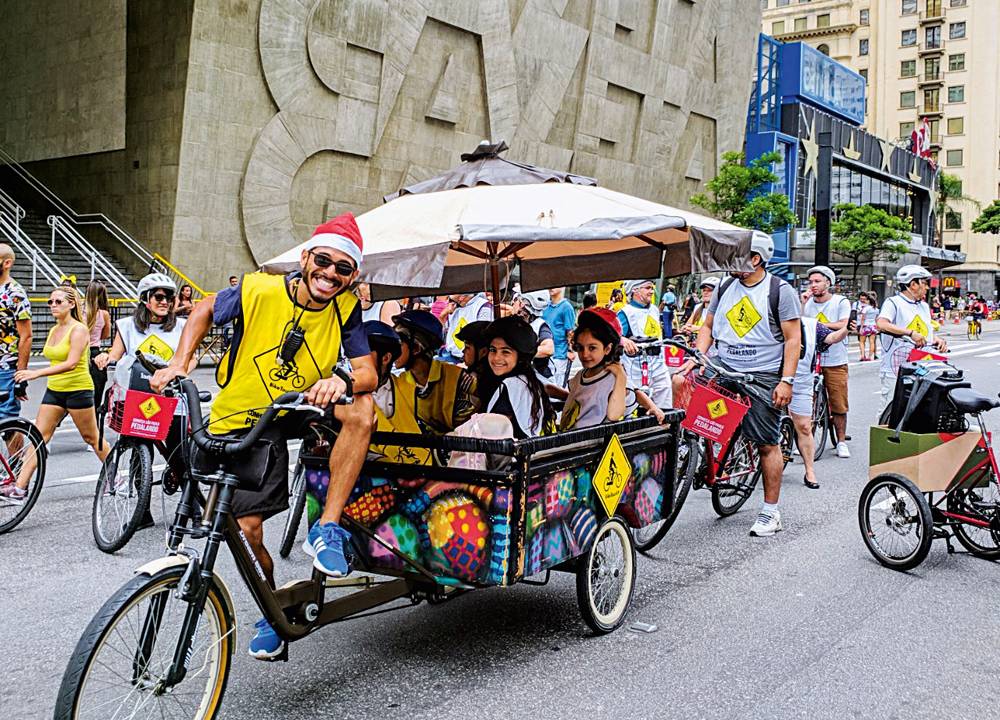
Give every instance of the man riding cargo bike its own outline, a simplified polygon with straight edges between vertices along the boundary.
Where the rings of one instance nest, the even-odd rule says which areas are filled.
[[[348,289],[357,277],[362,259],[362,237],[352,214],[347,213],[318,226],[300,255],[300,271],[284,276],[255,273],[244,275],[240,283],[200,302],[190,316],[170,366],[156,373],[150,385],[160,392],[175,378],[184,374],[194,352],[213,324],[234,323],[233,342],[216,370],[220,390],[212,406],[208,429],[214,435],[243,435],[257,424],[262,410],[287,391],[306,389],[306,402],[323,408],[353,393],[353,403],[334,407],[334,416],[341,426],[331,455],[329,489],[322,515],[310,529],[307,542],[315,569],[330,577],[341,577],[351,572],[343,550],[351,536],[339,523],[342,511],[366,457],[375,412],[370,394],[377,386],[377,376],[363,328],[359,301]],[[245,473],[249,476],[265,476],[256,490],[238,489],[233,497],[233,513],[269,584],[274,587],[273,562],[263,543],[263,520],[288,509],[288,454],[285,440],[295,430],[286,423],[287,415],[268,429],[247,455]],[[260,660],[281,657],[287,647],[263,618],[250,645],[250,654]],[[342,347],[351,364],[351,375],[336,367]],[[293,366],[295,372],[271,373],[286,366]]]

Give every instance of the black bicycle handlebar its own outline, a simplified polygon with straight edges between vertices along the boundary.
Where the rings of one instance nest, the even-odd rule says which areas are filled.
[[[697,364],[710,369],[717,374],[727,379],[738,382],[745,383],[756,383],[753,374],[730,371],[713,362],[710,358],[695,348],[688,345],[682,341],[671,339],[662,340],[664,344],[676,347],[684,351],[686,355],[691,357]]]

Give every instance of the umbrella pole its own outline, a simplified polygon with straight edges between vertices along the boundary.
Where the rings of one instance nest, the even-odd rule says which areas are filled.
[[[492,290],[494,320],[500,319],[500,285],[498,259],[496,255],[496,245],[491,242],[490,247],[489,265]]]

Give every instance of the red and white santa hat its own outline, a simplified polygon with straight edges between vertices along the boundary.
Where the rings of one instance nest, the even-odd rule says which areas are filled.
[[[346,212],[318,226],[309,240],[302,245],[303,250],[311,250],[321,247],[327,247],[345,253],[355,262],[356,267],[360,269],[363,256],[363,242],[360,230],[353,214]]]

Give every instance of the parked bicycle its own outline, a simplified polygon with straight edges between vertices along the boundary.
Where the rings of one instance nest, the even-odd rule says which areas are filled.
[[[38,430],[29,420],[19,417],[0,419],[0,534],[6,533],[17,527],[29,514],[37,501],[44,483],[46,468],[47,449]],[[21,477],[25,459],[33,456],[36,461],[34,472],[28,477]],[[6,402],[6,393],[0,393],[0,403]],[[22,489],[25,493],[15,492],[15,488]]]
[[[986,428],[982,414],[1000,406],[1000,400],[980,394],[968,387],[953,387],[942,391],[949,409],[942,409],[941,416],[972,416],[979,432],[899,432],[884,426],[873,427],[870,446],[870,466],[873,477],[863,490],[859,502],[859,524],[865,545],[878,562],[891,569],[906,571],[920,565],[927,556],[933,539],[945,539],[949,553],[955,552],[950,540],[953,536],[972,555],[991,560],[1000,560],[1000,472],[991,437]],[[933,367],[927,366],[912,373],[916,380],[910,396],[922,394],[920,387],[934,372]],[[906,418],[913,412],[908,404]]]
[[[719,516],[729,516],[738,512],[750,497],[762,477],[757,448],[743,434],[737,426],[730,436],[714,436],[715,428],[693,429],[686,419],[678,445],[676,478],[673,501],[670,513],[660,521],[636,533],[636,548],[642,552],[648,552],[660,542],[672,526],[691,489],[708,488],[711,492],[712,507]],[[689,373],[689,381],[696,387],[700,386],[721,399],[733,401],[732,409],[748,406],[751,395],[770,403],[770,395],[756,382],[751,374],[731,372],[714,363],[710,358],[679,340],[666,338],[662,343],[678,347],[700,367],[700,372]],[[781,444],[786,464],[791,458],[794,428],[790,418],[782,417]]]

